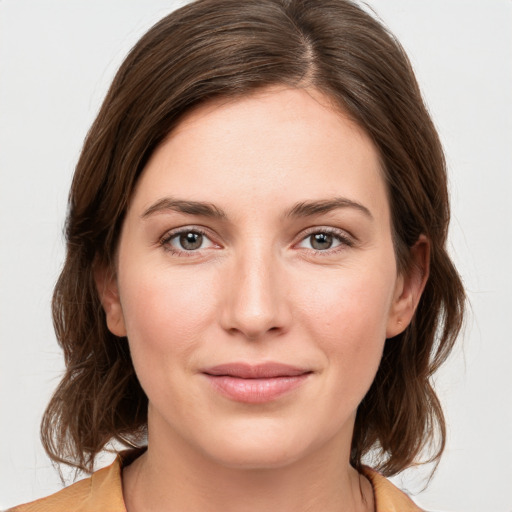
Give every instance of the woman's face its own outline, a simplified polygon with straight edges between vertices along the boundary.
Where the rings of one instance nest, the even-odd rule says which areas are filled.
[[[230,467],[278,467],[325,449],[345,450],[348,455],[356,410],[375,377],[386,338],[397,334],[406,326],[414,309],[407,280],[397,274],[391,231],[389,206],[377,151],[365,133],[343,115],[328,106],[326,98],[314,90],[271,88],[236,101],[212,102],[190,113],[152,156],[139,181],[125,219],[119,243],[116,280],[99,282],[110,330],[120,336],[127,336],[136,372],[150,402],[148,419],[150,444],[169,443]]]

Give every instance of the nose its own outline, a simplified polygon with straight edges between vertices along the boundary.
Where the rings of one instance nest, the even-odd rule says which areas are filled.
[[[278,257],[269,250],[254,251],[249,254],[247,250],[243,256],[237,257],[227,272],[225,280],[223,307],[221,314],[221,323],[223,328],[231,334],[241,334],[246,338],[252,340],[260,339],[270,334],[276,335],[284,333],[290,326],[291,316],[289,300],[287,296],[286,281],[284,274],[278,263]]]

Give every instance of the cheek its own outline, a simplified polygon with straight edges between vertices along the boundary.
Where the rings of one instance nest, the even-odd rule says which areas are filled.
[[[142,365],[151,366],[153,371],[159,368],[167,368],[171,365],[177,366],[177,362],[187,361],[200,341],[201,334],[211,317],[213,296],[210,283],[205,279],[196,279],[185,272],[174,272],[168,268],[164,269],[149,270],[139,267],[136,272],[127,269],[126,275],[131,276],[124,284],[120,278],[122,306],[132,356],[138,373],[143,371]],[[165,364],[156,365],[164,360]]]
[[[338,387],[340,393],[352,393],[360,400],[371,384],[379,365],[385,341],[388,316],[394,289],[394,280],[387,276],[394,274],[374,272],[356,273],[340,272],[339,276],[333,276],[321,286],[315,286],[303,297],[304,307],[307,312],[304,327],[317,342],[328,361],[328,365],[331,370],[332,377],[340,380]]]
[[[361,342],[366,338],[380,334],[385,337],[386,326],[394,290],[394,278],[391,272],[372,272],[367,268],[352,271],[344,269],[322,277],[322,279],[311,279],[309,285],[303,286],[305,280],[301,280],[302,286],[295,289],[294,293],[297,297],[301,296],[302,309],[307,312],[307,317],[314,321],[312,325],[324,330],[327,336],[331,335],[334,341],[341,338],[350,339],[356,344],[359,337]]]

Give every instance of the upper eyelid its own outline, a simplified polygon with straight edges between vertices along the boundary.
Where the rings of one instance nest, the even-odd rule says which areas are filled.
[[[323,232],[336,233],[342,234],[340,233],[345,233],[350,234],[346,230],[332,226],[312,226],[307,228],[306,228],[300,233],[304,234],[320,232],[319,233]]]
[[[196,225],[190,226],[183,226],[175,228],[170,229],[164,232],[164,234],[158,239],[161,241],[170,239],[174,237],[183,233],[192,232],[197,232],[208,238],[213,242],[212,238],[213,238],[211,230],[205,227]]]
[[[345,239],[349,239],[355,242],[356,238],[353,234],[348,231],[344,229],[332,227],[333,226],[315,226],[313,227],[307,228],[301,232],[298,236],[300,241],[314,233],[327,233],[332,234]]]

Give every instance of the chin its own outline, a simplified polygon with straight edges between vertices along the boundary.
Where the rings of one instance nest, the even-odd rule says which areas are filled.
[[[286,428],[286,425],[269,425],[264,422],[254,425],[254,420],[251,425],[244,429],[242,424],[227,434],[224,430],[217,439],[210,439],[204,453],[217,463],[227,468],[252,470],[263,469],[274,469],[286,467],[306,457],[317,449],[323,443],[311,435],[311,431]]]

